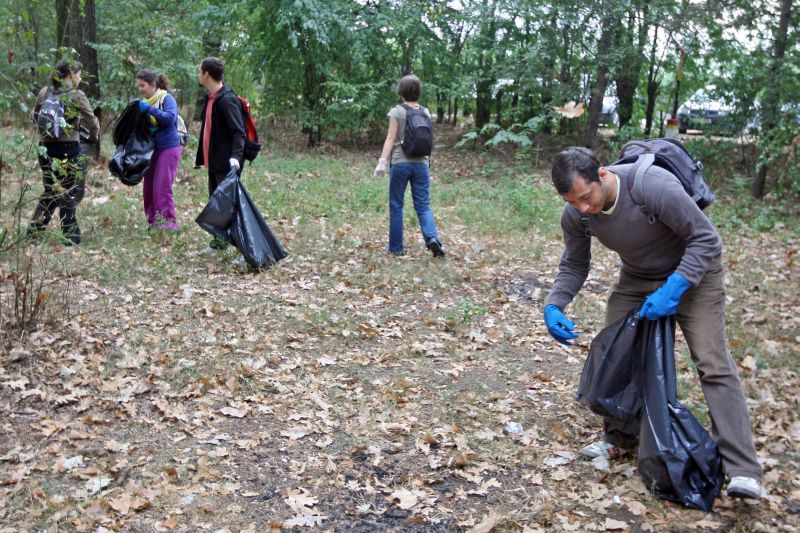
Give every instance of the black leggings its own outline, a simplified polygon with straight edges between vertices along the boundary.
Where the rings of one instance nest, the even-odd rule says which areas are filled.
[[[42,230],[48,225],[56,209],[59,209],[62,230],[65,236],[76,243],[80,241],[80,231],[76,216],[77,205],[84,196],[85,184],[85,156],[81,154],[79,143],[74,142],[41,143],[45,153],[39,153],[39,163],[42,170],[44,190],[40,197],[32,219],[32,227],[36,230]]]

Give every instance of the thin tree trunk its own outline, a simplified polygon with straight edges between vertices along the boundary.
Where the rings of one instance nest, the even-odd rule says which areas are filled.
[[[96,42],[96,27],[95,4],[94,0],[56,0],[56,24],[57,42],[59,46],[76,49],[83,67],[83,79],[86,85],[86,94],[90,99],[99,100],[100,96],[99,75],[99,67],[96,50],[89,45]],[[99,157],[100,144],[96,143],[92,151],[95,158]],[[94,114],[101,120],[101,110],[99,106],[94,109]]]
[[[777,35],[775,37],[775,47],[769,76],[769,80],[780,80],[783,63],[788,37],[788,28],[792,13],[793,0],[783,0]],[[769,139],[773,134],[776,124],[776,119],[778,111],[779,88],[777,83],[771,83],[767,88],[763,104],[764,117],[762,134]],[[767,165],[763,164],[759,168],[750,188],[751,195],[756,199],[761,199],[764,195],[768,170]]]
[[[584,143],[585,147],[594,148],[596,145],[600,114],[602,110],[602,100],[609,82],[608,74],[609,72],[608,57],[612,43],[613,32],[615,21],[607,14],[603,21],[603,27],[597,49],[597,62],[598,64],[597,75],[591,94],[589,109],[588,123]]]
[[[652,129],[656,100],[660,86],[660,82],[657,77],[657,71],[656,54],[658,39],[658,34],[659,26],[655,25],[650,55],[647,82],[647,98],[645,118],[645,129],[644,133],[646,137],[650,136]]]

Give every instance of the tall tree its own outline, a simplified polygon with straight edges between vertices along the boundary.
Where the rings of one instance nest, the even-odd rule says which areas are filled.
[[[588,113],[588,122],[584,139],[584,145],[593,149],[597,142],[597,133],[603,98],[609,83],[613,38],[617,18],[611,8],[603,1],[601,20],[601,31],[599,40],[597,44],[596,61],[596,75],[592,87]]]
[[[618,29],[615,33],[615,40],[620,51],[618,55],[619,61],[619,66],[616,70],[616,85],[618,104],[619,127],[623,127],[629,124],[632,117],[635,93],[639,83],[643,61],[643,51],[646,43],[649,26],[650,0],[631,1],[630,7]]]
[[[475,120],[477,129],[481,128],[491,120],[492,92],[496,82],[496,78],[493,69],[493,58],[494,46],[497,38],[496,31],[497,20],[496,15],[496,0],[483,0],[477,14],[480,18],[480,29],[478,34],[476,76],[475,84],[476,92],[475,103],[476,107]]]
[[[84,79],[87,86],[86,95],[96,100],[100,98],[99,67],[97,52],[92,45],[97,42],[97,27],[94,0],[56,0],[57,45],[76,50],[86,75]]]
[[[762,133],[766,138],[767,146],[775,128],[780,105],[779,98],[779,83],[775,82],[782,79],[783,64],[788,38],[788,30],[792,14],[794,0],[782,0],[778,25],[774,37],[774,51],[770,68],[769,79],[774,82],[767,85],[763,102],[762,101],[763,125]],[[764,194],[768,169],[766,164],[762,162],[759,167],[750,188],[751,195],[757,199],[763,198]]]

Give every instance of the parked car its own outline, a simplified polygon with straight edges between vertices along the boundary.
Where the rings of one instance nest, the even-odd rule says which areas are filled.
[[[619,119],[617,111],[617,107],[619,102],[617,96],[604,96],[603,101],[602,110],[600,116],[599,123],[608,126],[615,125],[619,125]]]
[[[784,124],[800,126],[800,103],[785,103],[780,106],[778,120]],[[761,130],[762,116],[760,102],[757,100],[752,107],[750,115],[744,130],[745,133],[757,133]]]
[[[732,119],[732,115],[734,110],[733,106],[724,100],[713,96],[714,87],[710,86],[703,89],[698,89],[678,110],[677,117],[679,121],[679,133],[686,133],[687,129],[701,130],[705,132],[724,133],[733,133],[735,129]]]

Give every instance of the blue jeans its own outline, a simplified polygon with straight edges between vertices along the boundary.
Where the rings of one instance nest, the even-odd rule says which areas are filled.
[[[428,165],[424,163],[405,163],[392,164],[390,172],[389,200],[390,212],[389,239],[389,253],[403,253],[403,215],[404,197],[407,184],[410,183],[414,207],[420,224],[420,229],[426,245],[433,241],[439,241],[436,227],[430,207],[430,178]]]

